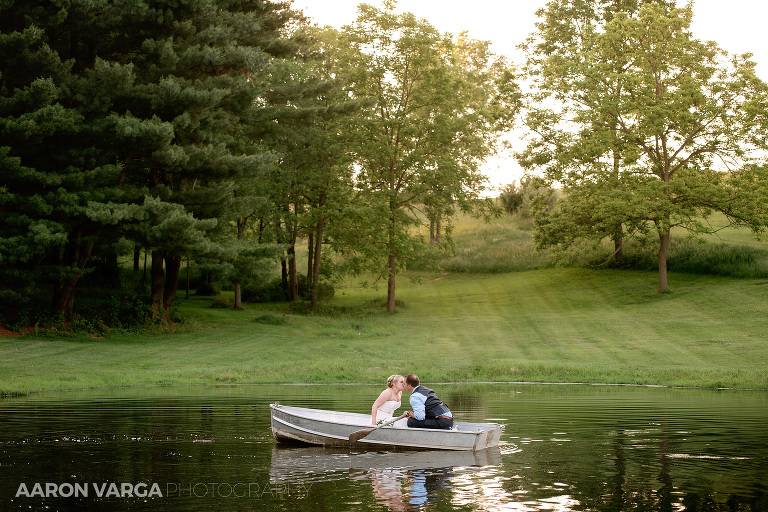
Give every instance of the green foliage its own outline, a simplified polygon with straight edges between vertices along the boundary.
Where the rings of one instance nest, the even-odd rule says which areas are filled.
[[[218,283],[214,283],[200,282],[195,289],[195,295],[200,296],[213,296],[217,295],[221,293],[221,287]]]
[[[149,303],[149,295],[145,290],[139,294],[132,294],[127,291],[115,290],[105,297],[96,295],[92,290],[84,290],[81,298],[75,310],[75,318],[73,322],[80,321],[85,323],[100,324],[110,328],[121,328],[126,329],[145,327],[150,316]]]
[[[169,321],[181,257],[217,259],[242,271],[249,255],[224,243],[229,222],[243,214],[244,204],[259,204],[254,197],[235,202],[236,184],[262,178],[278,159],[264,143],[264,126],[276,125],[274,112],[268,112],[262,99],[275,85],[269,71],[276,60],[295,54],[297,47],[284,29],[298,16],[286,3],[208,0],[184,3],[162,0],[137,7],[133,4],[69,3],[48,10],[23,2],[0,3],[0,52],[3,56],[0,97],[0,300],[17,304],[44,289],[52,289],[52,309],[72,319],[75,287],[86,273],[90,255],[122,238],[153,252],[150,307],[154,318]]]
[[[723,243],[707,243],[700,240],[683,239],[671,244],[668,260],[668,266],[671,271],[681,273],[752,279],[763,279],[768,278],[768,248],[763,249],[745,246],[735,246]],[[621,261],[619,265],[623,268],[644,269],[652,270],[657,264],[653,254],[648,252],[641,252],[635,255],[631,250],[625,261]]]
[[[538,209],[538,243],[545,247],[568,247],[587,239],[595,243],[607,237],[613,241],[617,259],[621,257],[622,246],[629,239],[658,244],[659,293],[666,289],[670,234],[674,228],[684,228],[695,234],[709,232],[705,219],[715,211],[723,212],[731,221],[760,231],[767,224],[764,210],[754,205],[765,203],[766,179],[752,163],[764,161],[767,146],[764,135],[768,122],[765,111],[768,86],[757,78],[748,55],[730,58],[715,45],[695,39],[690,32],[692,6],[678,9],[668,1],[620,4],[559,0],[551,2],[538,13],[542,21],[528,42],[528,76],[536,83],[530,99],[526,123],[534,137],[526,150],[518,157],[525,168],[542,171],[549,182],[562,184],[565,199],[555,208]]]
[[[486,221],[464,217],[457,224],[458,229],[454,236],[456,248],[454,256],[441,260],[440,265],[442,269],[448,272],[477,273],[492,273],[515,272],[545,268],[552,266],[548,251],[538,251],[533,240],[534,227],[532,221],[517,215],[507,215]]]
[[[327,283],[320,283],[318,289],[319,299],[325,301],[331,300],[335,296],[336,289],[334,285],[326,282]],[[311,291],[308,285],[306,291],[302,295],[303,300],[310,300],[310,295]]]
[[[354,85],[351,91],[355,98],[370,100],[361,117],[355,146],[359,171],[356,176],[357,200],[343,214],[343,224],[336,226],[331,235],[339,250],[344,252],[355,271],[371,273],[388,282],[388,311],[395,311],[396,274],[421,257],[429,243],[414,229],[424,223],[436,224],[450,218],[456,208],[472,209],[484,188],[485,177],[479,172],[480,163],[495,150],[502,133],[509,129],[518,108],[519,94],[512,71],[505,61],[490,52],[488,42],[470,40],[464,33],[454,39],[435,30],[431,25],[409,13],[396,14],[393,3],[386,3],[382,10],[366,4],[361,5],[357,21],[345,29],[340,44],[347,50],[341,59],[345,80]],[[353,251],[358,258],[349,258]]]
[[[261,303],[284,302],[289,300],[289,295],[281,279],[278,278],[259,286],[244,286],[242,292],[242,301],[248,303]]]
[[[103,328],[133,328],[148,322],[171,322],[182,262],[193,263],[199,295],[240,285],[246,302],[293,302],[297,311],[318,307],[317,299],[332,301],[346,271],[389,281],[387,309],[395,309],[395,277],[408,269],[424,272],[501,273],[550,267],[549,252],[571,257],[572,265],[605,265],[604,256],[625,247],[623,267],[649,269],[649,251],[657,251],[671,271],[763,277],[765,265],[762,250],[674,241],[666,254],[665,242],[673,229],[707,234],[713,212],[758,232],[768,224],[768,167],[753,159],[765,147],[767,90],[746,56],[726,60],[716,47],[693,39],[689,31],[691,11],[666,2],[615,3],[554,0],[540,12],[542,24],[529,43],[528,77],[536,83],[526,122],[534,136],[520,162],[544,173],[545,181],[528,178],[502,191],[501,206],[517,213],[506,226],[492,219],[498,208],[480,198],[486,184],[479,165],[499,147],[519,108],[520,93],[510,64],[491,53],[489,43],[440,33],[423,20],[395,12],[393,1],[380,9],[363,4],[357,21],[342,31],[299,26],[289,3],[160,0],[150,4],[65,3],[47,10],[23,1],[0,3],[0,310],[4,323],[38,325],[40,331],[103,333]],[[121,273],[115,260],[139,248],[152,256],[147,284]],[[453,214],[478,210],[490,223],[472,232],[462,232]],[[307,279],[299,274],[296,255],[307,241]],[[271,281],[281,259],[291,280]],[[719,158],[735,170],[727,174],[713,171]],[[326,303],[318,310],[334,314],[344,309]],[[537,234],[533,237],[529,215],[535,215]]]
[[[500,192],[497,200],[506,212],[512,214],[519,213],[524,217],[529,218],[534,216],[536,212],[547,212],[552,210],[558,198],[558,193],[542,178],[535,176],[526,175],[519,180],[518,184],[509,184],[503,187]]]
[[[508,184],[501,188],[498,198],[504,211],[510,214],[516,213],[523,203],[524,190],[521,183],[519,186],[513,183],[512,184]]]
[[[536,228],[533,220],[519,215],[506,215],[487,221],[466,216],[459,217],[454,235],[456,250],[453,255],[440,260],[440,267],[443,271],[473,274],[515,272],[558,267],[603,268],[648,271],[652,272],[658,269],[657,245],[627,242],[622,259],[616,262],[611,256],[613,249],[608,240],[583,240],[570,244],[565,250],[538,249],[535,240]],[[671,242],[668,263],[671,271],[684,274],[711,275],[736,278],[762,279],[768,277],[768,247],[756,240],[747,228],[725,230],[726,217],[713,220],[712,227],[720,230],[719,236],[681,237]]]
[[[5,315],[0,321],[19,330],[30,325],[38,335],[48,337],[71,336],[81,333],[105,336],[115,329],[145,329],[150,315],[149,298],[147,291],[137,296],[117,289],[105,295],[103,289],[94,290],[85,287],[69,321],[60,314],[51,314],[48,308],[31,306],[14,309],[12,317]]]
[[[284,61],[271,69],[284,85],[272,88],[267,99],[284,118],[279,125],[271,124],[275,129],[273,144],[275,151],[283,154],[266,188],[273,212],[260,218],[261,227],[267,220],[276,234],[276,242],[285,245],[289,301],[300,299],[298,269],[293,263],[300,237],[307,241],[308,271],[314,291],[312,302],[315,307],[322,274],[325,279],[333,269],[326,266],[327,259],[323,257],[326,229],[352,200],[355,146],[361,105],[367,100],[352,97],[350,83],[343,78],[346,72],[339,63],[339,55],[349,50],[340,44],[339,34],[335,29],[303,26],[295,34],[302,42],[299,58],[293,61]]]
[[[210,308],[221,308],[225,309],[234,307],[234,300],[227,298],[217,298],[212,301]]]
[[[277,278],[263,284],[243,287],[242,294],[242,298],[243,302],[254,303],[263,303],[286,302],[292,299],[281,278]],[[318,289],[319,295],[319,299],[324,301],[332,299],[335,293],[335,288],[333,284],[326,282],[321,282]],[[310,300],[311,296],[311,287],[307,282],[306,276],[298,275],[299,291],[299,297],[303,300]]]
[[[681,274],[706,275],[743,279],[768,279],[768,247],[758,245],[747,245],[742,243],[739,236],[737,242],[719,242],[700,238],[683,237],[671,241],[667,263],[670,271]],[[625,243],[623,257],[616,262],[611,256],[613,248],[608,246],[607,241],[594,243],[584,240],[579,243],[570,244],[566,250],[550,252],[549,265],[589,268],[604,268],[645,271],[653,272],[658,269],[658,245],[632,242]]]

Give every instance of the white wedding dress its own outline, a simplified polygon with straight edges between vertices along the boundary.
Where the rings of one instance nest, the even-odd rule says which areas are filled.
[[[401,401],[396,401],[391,400],[384,402],[378,409],[376,418],[377,422],[382,421],[387,421],[393,418],[394,411],[398,409],[401,405]]]

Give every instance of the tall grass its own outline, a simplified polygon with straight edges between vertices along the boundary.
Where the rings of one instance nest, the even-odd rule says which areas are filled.
[[[533,221],[516,215],[504,215],[487,221],[466,216],[460,217],[453,235],[456,246],[455,255],[441,262],[441,267],[450,272],[475,273],[493,273],[514,272],[539,269],[553,266],[548,251],[537,251],[533,239]]]
[[[768,277],[768,249],[742,245],[732,245],[724,243],[708,243],[701,241],[684,240],[674,246],[674,250],[668,263],[669,271],[697,274],[725,276],[739,278],[755,278],[760,279]]]
[[[455,255],[444,260],[441,265],[446,271],[468,273],[499,273],[532,270],[562,266],[589,268],[618,268],[634,270],[654,271],[658,269],[658,244],[653,243],[649,246],[641,246],[635,241],[626,242],[623,260],[617,263],[612,260],[613,245],[607,241],[597,245],[591,244],[576,245],[567,251],[556,255],[548,250],[537,250],[533,240],[535,228],[532,221],[516,215],[504,215],[487,222],[469,217],[459,218],[454,236],[456,247]],[[670,272],[742,278],[762,279],[768,277],[768,243],[756,239],[747,229],[726,227],[724,218],[716,217],[711,221],[716,234],[700,236],[694,240],[681,231],[674,232],[666,265]]]

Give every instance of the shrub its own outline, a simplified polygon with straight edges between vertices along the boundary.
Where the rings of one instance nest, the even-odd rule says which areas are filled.
[[[288,300],[288,293],[283,287],[281,279],[277,278],[267,283],[260,285],[243,286],[241,290],[241,298],[243,302],[254,303],[261,303],[284,302]]]
[[[198,286],[195,292],[195,295],[200,296],[212,296],[219,295],[221,291],[220,285],[216,283],[211,283],[201,282]]]
[[[768,278],[768,251],[762,249],[740,245],[736,246],[721,243],[717,244],[699,242],[692,240],[682,240],[673,247],[668,262],[669,271],[697,274],[715,275],[742,278]]]
[[[318,285],[318,300],[329,300],[334,297],[335,293],[335,288],[332,284],[320,282]],[[311,300],[311,286],[306,285],[302,286],[302,282],[300,279],[299,284],[299,294],[302,299],[307,300]]]
[[[224,309],[229,308],[234,308],[234,301],[231,299],[221,298],[217,298],[212,301],[210,308],[220,308]]]
[[[243,302],[254,303],[262,303],[285,302],[289,300],[288,290],[284,287],[281,279],[277,278],[265,284],[257,286],[246,286],[241,289],[241,298]],[[330,300],[335,294],[335,288],[332,284],[325,282],[321,282],[318,287],[318,298],[321,300]],[[299,297],[304,300],[311,300],[311,287],[307,285],[305,276],[298,275],[299,289]]]
[[[538,209],[551,210],[558,198],[558,194],[555,190],[545,183],[543,179],[533,176],[525,176],[519,180],[518,184],[507,184],[501,189],[497,200],[505,211],[510,214],[519,214],[525,217],[531,217],[534,209]]]
[[[523,203],[524,193],[524,189],[514,184],[506,184],[500,191],[498,198],[498,200],[502,208],[508,213],[512,214],[516,213]]]
[[[723,243],[713,243],[690,239],[673,240],[671,242],[667,262],[668,271],[673,272],[704,275],[714,275],[727,277],[764,279],[768,277],[768,250],[741,245],[731,245]],[[657,247],[640,247],[636,244],[628,243],[625,247],[624,257],[620,261],[609,263],[608,267],[648,271],[658,270]],[[589,258],[588,266],[602,266],[605,262],[605,255],[596,258],[594,254]]]

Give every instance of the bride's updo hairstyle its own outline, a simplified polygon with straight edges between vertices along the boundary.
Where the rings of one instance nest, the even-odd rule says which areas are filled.
[[[387,380],[387,386],[388,388],[392,388],[397,380],[403,376],[399,375],[391,375]]]

